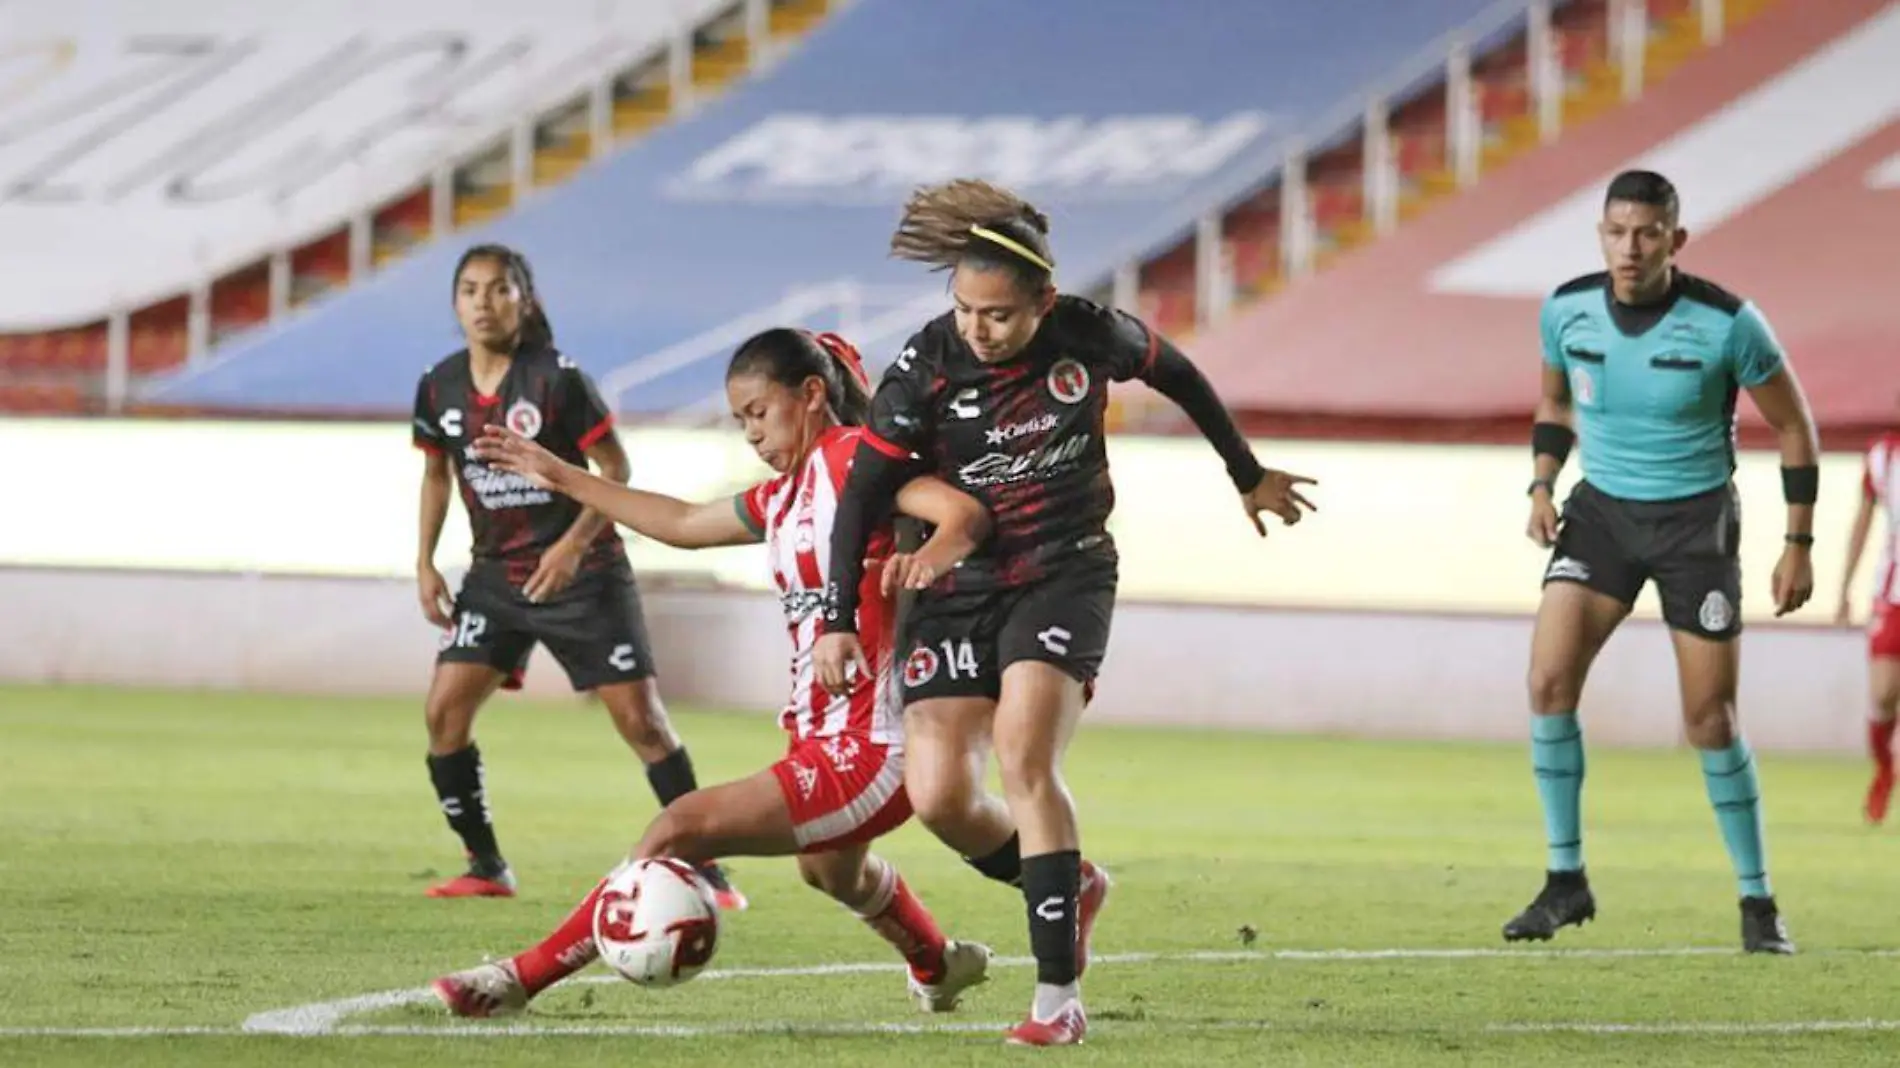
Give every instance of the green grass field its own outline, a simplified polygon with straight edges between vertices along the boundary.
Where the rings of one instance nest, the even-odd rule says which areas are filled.
[[[804,888],[784,859],[731,864],[754,907],[727,922],[715,973],[676,990],[651,992],[597,978],[556,989],[510,1025],[455,1026],[434,1002],[402,997],[439,973],[511,952],[540,936],[623,851],[655,808],[642,776],[599,712],[579,704],[496,703],[479,730],[501,839],[524,884],[516,901],[431,901],[420,891],[459,859],[427,785],[417,702],[0,688],[0,1064],[623,1064],[650,1054],[727,1065],[975,1064],[1039,1056],[1112,1064],[1596,1064],[1893,1063],[1900,1038],[1894,981],[1899,843],[1857,821],[1862,769],[1854,760],[1763,758],[1772,868],[1801,956],[1766,960],[1738,955],[1735,890],[1693,758],[1684,752],[1592,751],[1586,798],[1587,845],[1601,916],[1540,952],[1505,947],[1497,927],[1539,887],[1542,836],[1524,747],[1397,744],[1182,731],[1085,729],[1070,759],[1089,851],[1119,879],[1096,942],[1105,959],[1088,977],[1091,1041],[1079,1051],[1006,1051],[998,1036],[1025,1008],[1030,987],[1020,898],[978,878],[913,825],[885,847],[952,934],[989,941],[1007,960],[955,1017],[915,1016],[882,945],[841,909]],[[767,715],[677,714],[705,781],[756,770],[782,747]],[[362,1007],[309,1007],[388,990],[400,994]]]

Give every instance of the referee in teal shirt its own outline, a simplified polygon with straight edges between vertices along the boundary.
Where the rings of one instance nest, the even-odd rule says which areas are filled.
[[[1546,883],[1533,902],[1502,928],[1506,940],[1548,940],[1561,927],[1591,920],[1596,906],[1585,872],[1579,804],[1585,764],[1577,709],[1590,664],[1647,582],[1654,580],[1677,657],[1685,735],[1698,753],[1711,804],[1739,884],[1742,942],[1746,952],[1793,953],[1768,879],[1759,776],[1736,717],[1741,595],[1739,560],[1740,508],[1734,487],[1736,398],[1745,390],[1778,437],[1787,514],[1786,546],[1771,579],[1776,616],[1798,609],[1812,594],[1812,514],[1817,492],[1817,440],[1806,398],[1768,322],[1752,303],[1673,265],[1689,234],[1680,226],[1678,194],[1666,177],[1630,170],[1610,182],[1598,231],[1607,269],[1560,285],[1542,306],[1543,389],[1534,414],[1530,538],[1551,551],[1534,632],[1529,675],[1533,761],[1548,846]],[[1557,513],[1552,486],[1574,443],[1579,449],[1584,477]]]

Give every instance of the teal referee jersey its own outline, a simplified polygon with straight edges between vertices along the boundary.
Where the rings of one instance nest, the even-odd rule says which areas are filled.
[[[1545,364],[1563,370],[1571,388],[1583,478],[1610,497],[1640,501],[1673,500],[1705,492],[1727,483],[1735,467],[1735,416],[1738,391],[1763,384],[1784,366],[1785,356],[1767,321],[1754,305],[1705,280],[1677,270],[1668,294],[1654,305],[1626,306],[1614,298],[1608,273],[1589,274],[1561,285],[1544,301],[1540,319]]]

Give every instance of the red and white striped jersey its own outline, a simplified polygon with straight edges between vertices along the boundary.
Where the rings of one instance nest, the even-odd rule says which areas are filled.
[[[1876,601],[1891,604],[1900,604],[1900,432],[1890,432],[1873,443],[1866,454],[1862,488],[1865,497],[1880,506],[1884,513],[1884,537],[1874,592]]]
[[[848,732],[865,734],[880,745],[902,744],[901,703],[892,662],[894,603],[880,592],[881,566],[866,566],[860,592],[859,639],[877,677],[858,679],[847,695],[828,694],[816,678],[811,654],[821,630],[831,534],[838,502],[863,431],[856,427],[831,427],[820,435],[800,469],[752,487],[738,501],[744,517],[765,539],[771,572],[780,596],[793,649],[790,697],[779,719],[782,727],[800,738],[829,737]],[[866,555],[880,564],[895,548],[889,526],[873,534]]]

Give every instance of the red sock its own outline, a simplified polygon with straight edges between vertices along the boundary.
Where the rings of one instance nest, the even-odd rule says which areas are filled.
[[[884,874],[877,891],[859,914],[867,925],[902,954],[918,982],[928,984],[941,980],[943,971],[945,940],[933,916],[888,862],[878,860],[883,866]]]
[[[511,963],[531,998],[563,979],[581,970],[599,957],[593,934],[593,917],[600,893],[607,881],[602,880],[552,933],[537,945],[513,958]]]
[[[1894,764],[1893,742],[1897,720],[1880,721],[1869,721],[1868,732],[1868,742],[1871,755],[1878,769],[1886,773],[1892,773]]]

